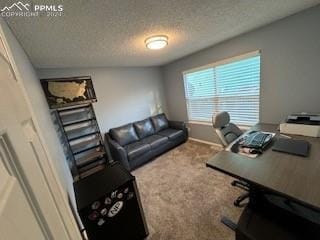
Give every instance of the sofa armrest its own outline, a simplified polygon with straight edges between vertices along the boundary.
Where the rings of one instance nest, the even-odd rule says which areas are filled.
[[[170,129],[171,128],[176,129],[183,130],[185,137],[185,141],[187,141],[188,137],[189,133],[188,135],[188,130],[186,126],[185,122],[181,121],[168,121]]]
[[[186,129],[186,125],[185,122],[181,121],[168,121],[170,129],[171,128],[177,129],[184,130]]]
[[[106,133],[105,136],[106,142],[108,143],[111,154],[111,155],[115,161],[119,161],[126,169],[130,171],[130,166],[128,161],[127,154],[126,150],[119,144],[115,141],[111,139],[108,133]]]

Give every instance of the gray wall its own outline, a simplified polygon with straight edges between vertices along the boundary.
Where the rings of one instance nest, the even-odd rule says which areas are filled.
[[[40,78],[60,77],[79,76],[85,76],[90,75],[92,78],[98,102],[93,104],[95,109],[101,132],[105,132],[110,128],[115,127],[134,121],[140,120],[165,110],[165,103],[162,79],[162,75],[159,68],[83,68],[81,69],[39,69],[38,74]]]
[[[269,123],[278,123],[290,113],[303,111],[310,112],[320,112],[320,76],[319,72],[320,68],[320,33],[319,29],[320,17],[320,6],[319,6],[281,20],[264,27],[229,40],[181,59],[167,65],[163,67],[164,80],[167,103],[167,108],[170,118],[178,120],[187,120],[187,114],[184,93],[182,71],[259,49],[261,50],[261,77],[260,122]],[[217,137],[214,133],[211,126],[190,125],[191,130],[190,135],[199,139],[218,143]]]

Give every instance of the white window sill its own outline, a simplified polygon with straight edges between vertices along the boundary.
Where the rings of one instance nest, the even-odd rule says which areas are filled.
[[[213,127],[211,122],[194,121],[189,121],[186,123],[193,125],[198,125],[211,126]],[[245,131],[249,130],[252,126],[238,125],[237,125],[241,130],[245,130]]]
[[[212,126],[212,123],[210,122],[194,121],[188,121],[188,125],[189,124],[201,125]]]

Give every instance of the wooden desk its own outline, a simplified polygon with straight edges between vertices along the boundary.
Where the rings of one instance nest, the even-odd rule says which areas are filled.
[[[236,178],[244,180],[291,198],[313,208],[320,209],[320,142],[319,138],[296,136],[291,136],[295,139],[303,139],[308,141],[311,145],[310,155],[306,158],[284,153],[275,152],[271,150],[273,144],[262,154],[254,159],[230,152],[224,151],[218,153],[207,162],[207,166],[222,172]],[[277,129],[278,125],[270,124],[259,124],[251,129],[274,132],[279,135]]]

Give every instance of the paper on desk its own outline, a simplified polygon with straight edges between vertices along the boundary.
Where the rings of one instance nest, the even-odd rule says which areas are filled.
[[[243,141],[244,138],[248,136],[251,131],[249,131],[245,133],[232,142],[225,150],[228,151],[242,155],[246,156],[250,158],[255,158],[261,154],[255,153],[250,153],[251,148],[242,147],[238,144]],[[277,134],[270,132],[261,132],[267,134],[271,134],[273,139],[273,137]],[[239,146],[236,146],[237,145]]]

